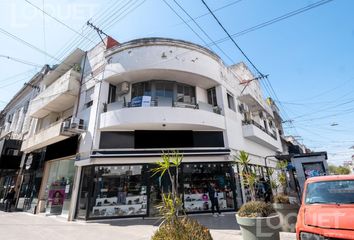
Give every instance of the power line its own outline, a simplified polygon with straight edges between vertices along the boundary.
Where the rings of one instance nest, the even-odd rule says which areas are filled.
[[[35,46],[21,38],[16,36],[17,35],[12,34],[4,29],[0,27],[0,33],[2,33],[15,40],[22,43],[23,44],[45,55],[59,62],[61,61],[57,58],[51,55],[45,51]]]
[[[75,33],[86,39],[91,42],[94,43],[96,43],[82,34],[73,28],[68,25],[57,18],[44,11],[44,10],[35,5],[28,0],[25,0],[25,2],[26,2],[35,8],[40,11],[44,14],[48,16],[57,22],[69,29]]]
[[[0,82],[4,82],[8,80],[10,80],[19,76],[29,73],[33,72],[35,69],[31,69],[14,75],[12,76],[10,76],[1,80],[0,81]]]
[[[249,58],[240,47],[235,41],[216,16],[205,2],[204,0],[201,0],[202,2],[219,25],[228,36],[229,38],[233,43],[239,50],[242,54],[253,67],[262,77],[263,75],[259,70]]]
[[[44,11],[43,12],[43,41],[44,51],[48,51],[46,49],[46,33],[45,22],[45,18]],[[44,9],[44,0],[42,0],[42,5],[43,11]],[[44,63],[48,62],[46,61],[46,57],[44,57]]]
[[[118,15],[115,19],[111,20],[114,21],[109,25],[106,27],[106,31],[107,30],[110,28],[119,21],[121,20],[132,12],[138,8],[147,1],[145,0],[143,0],[143,1],[139,3],[135,6],[128,10],[129,9],[127,9],[125,14],[119,18],[118,19]],[[138,2],[137,0],[136,4]],[[122,15],[124,12],[121,14]],[[133,6],[132,4],[131,6]]]
[[[190,21],[194,21],[193,22],[203,33],[210,41],[214,43],[214,41],[210,36],[196,21],[176,0],[173,0],[176,4],[190,19]],[[214,44],[230,61],[232,63],[234,62],[232,58],[220,48],[218,44]],[[186,24],[188,24],[187,21]]]
[[[248,33],[265,27],[273,24],[291,17],[302,13],[308,11],[312,9],[328,3],[334,0],[323,0],[316,2],[290,12],[262,23],[256,25],[238,32],[230,35],[233,37],[238,37],[240,36]],[[230,38],[226,37],[217,41],[217,43],[221,43],[226,41]]]
[[[17,58],[4,55],[0,54],[0,57],[4,58],[17,62],[27,65],[37,67],[41,67],[41,65],[25,60]]]

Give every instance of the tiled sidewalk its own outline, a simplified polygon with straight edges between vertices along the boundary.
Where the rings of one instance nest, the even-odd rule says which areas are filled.
[[[87,240],[110,240],[114,239],[131,240],[148,240],[157,228],[158,224],[158,220],[154,219],[126,219],[89,222],[68,222],[64,219],[60,217],[46,217],[42,215],[36,215],[20,212],[5,213],[0,211],[0,233],[1,239],[22,240],[48,240],[76,240],[80,239]],[[194,215],[193,217],[210,229],[214,240],[226,240],[230,239],[235,240],[242,239],[240,231],[235,219],[234,214],[229,213],[222,217],[215,218],[210,215]],[[295,239],[295,234],[289,233],[281,233],[281,239],[287,240],[291,240]]]

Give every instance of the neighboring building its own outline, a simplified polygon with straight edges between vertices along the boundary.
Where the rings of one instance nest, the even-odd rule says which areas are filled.
[[[285,136],[284,139],[285,139],[287,152],[290,154],[302,154],[309,153],[312,151],[305,147],[305,145],[300,143],[294,136]]]
[[[29,102],[38,94],[38,88],[36,86],[43,76],[48,71],[49,67],[46,65],[26,84],[18,91],[12,99],[1,112],[0,117],[0,202],[4,198],[11,186],[16,186],[16,192],[19,192],[18,186],[20,183],[21,179],[19,178],[21,158],[22,157],[21,146],[24,135],[30,130],[31,119],[28,116]]]
[[[209,211],[211,206],[207,199],[207,187],[212,181],[220,187],[219,200],[221,210],[232,211],[238,209],[242,203],[249,199],[248,191],[244,187],[239,175],[242,166],[235,164],[235,157],[241,149],[249,153],[251,168],[258,176],[267,178],[267,167],[275,168],[277,161],[275,156],[283,151],[281,118],[275,104],[265,100],[258,81],[243,62],[229,67],[214,53],[204,47],[184,41],[161,38],[138,39],[121,44],[109,37],[86,53],[79,49],[70,54],[63,62],[43,75],[41,80],[33,85],[40,87],[40,92],[32,97],[25,118],[29,118],[28,131],[23,131],[23,141],[20,149],[23,153],[20,176],[21,185],[17,208],[38,213],[60,214],[72,219],[90,219],[120,217],[153,216],[157,214],[156,206],[161,202],[161,191],[168,191],[170,184],[167,178],[153,177],[151,171],[163,152],[177,150],[183,154],[183,162],[180,170],[181,178],[180,184],[185,208],[188,213]]]
[[[24,154],[22,165],[22,179],[21,189],[17,205],[17,208],[33,212],[45,212],[49,214],[62,214],[67,215],[69,210],[74,176],[75,171],[74,164],[78,143],[78,135],[82,132],[79,130],[67,129],[65,125],[66,121],[75,122],[76,106],[80,90],[80,84],[81,76],[80,65],[85,54],[83,50],[77,49],[64,59],[62,63],[53,67],[46,73],[38,84],[40,90],[36,97],[30,101],[29,108],[27,115],[31,118],[30,130],[24,135],[21,150]],[[60,204],[57,204],[56,198],[61,195]]]

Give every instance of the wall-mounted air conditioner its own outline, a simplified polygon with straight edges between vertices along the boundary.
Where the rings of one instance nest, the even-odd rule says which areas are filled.
[[[130,84],[127,82],[123,82],[117,85],[117,95],[121,96],[128,93],[130,89]]]
[[[84,126],[84,121],[83,119],[75,118],[71,118],[66,120],[62,123],[62,125],[61,134],[64,135],[69,136],[73,136],[81,133],[85,131]]]
[[[71,118],[70,128],[72,129],[83,130],[84,130],[84,121],[83,119],[75,118]]]

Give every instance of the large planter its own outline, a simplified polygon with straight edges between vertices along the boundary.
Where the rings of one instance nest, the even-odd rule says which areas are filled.
[[[279,235],[280,229],[280,220],[278,215],[275,215],[267,217],[257,217],[255,218],[241,217],[236,214],[236,220],[240,227],[243,239],[246,240],[278,240],[280,239]]]
[[[296,204],[290,204],[274,203],[273,206],[275,210],[279,216],[280,217],[281,231],[286,232],[295,232],[295,227],[297,219],[297,215],[299,210],[299,206]]]

